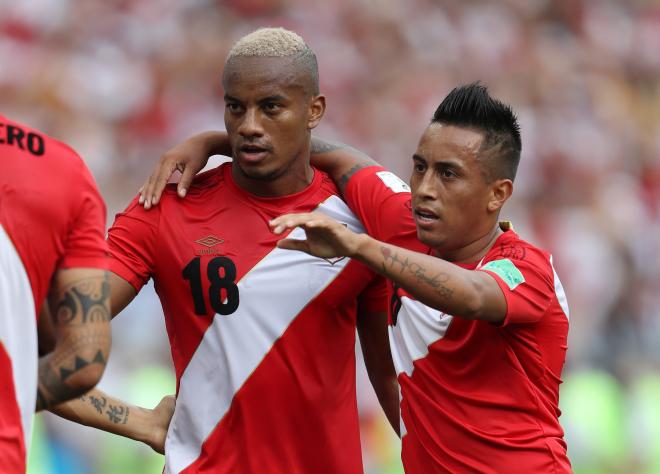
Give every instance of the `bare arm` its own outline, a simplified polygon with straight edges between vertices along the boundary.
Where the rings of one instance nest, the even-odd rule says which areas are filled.
[[[179,197],[184,197],[195,175],[205,167],[209,157],[216,154],[231,156],[231,150],[227,133],[220,131],[207,131],[194,136],[177,145],[162,155],[154,171],[140,189],[140,201],[147,210],[153,205],[157,204],[167,183],[175,171],[181,172],[182,176],[177,187]],[[333,142],[313,137],[311,145],[311,163],[316,167],[328,173],[335,182],[342,192],[351,176],[357,171],[365,167],[378,165],[378,163],[365,154],[347,145],[337,142]]]
[[[361,169],[370,166],[380,166],[377,162],[362,152],[356,149],[342,143],[324,140],[313,136],[311,150],[311,163],[316,167],[327,173],[337,185],[342,193],[343,193],[348,182],[351,176]]]
[[[387,331],[387,313],[369,313],[358,309],[357,328],[363,355],[369,378],[381,406],[389,422],[397,434],[399,434],[399,395],[397,378],[391,355]]]
[[[39,359],[37,402],[36,411],[46,409],[82,394],[96,385],[103,374],[110,350],[111,339],[109,303],[110,295],[106,271],[94,269],[68,269],[58,271],[53,280],[49,297],[49,304],[53,317],[53,329],[56,341],[54,350]]]
[[[163,453],[166,434],[174,409],[174,397],[166,397],[152,410],[134,406],[111,396],[97,389],[94,389],[77,398],[51,408],[50,411],[71,421],[146,443],[159,453]],[[131,284],[112,272],[108,272],[108,278],[109,292],[111,296],[111,310],[110,314],[113,318],[120,312],[133,300],[137,293]]]
[[[325,258],[346,256],[359,260],[373,270],[391,280],[426,305],[447,313],[464,318],[500,322],[504,320],[507,307],[505,297],[494,278],[485,272],[467,270],[439,258],[412,251],[381,242],[365,234],[356,234],[332,219],[322,214],[310,213],[285,215],[271,221],[271,225],[276,233],[281,233],[285,229],[301,226],[306,230],[307,240],[284,239],[277,244],[282,248],[304,251],[313,255]]]
[[[117,315],[134,299],[137,294],[136,289],[128,282],[113,272],[109,272],[109,280],[111,299],[111,317],[113,318]]]
[[[173,396],[165,396],[153,410],[137,407],[110,396],[98,389],[94,389],[72,401],[53,407],[50,411],[71,421],[145,443],[161,454],[164,453],[164,444],[169,424],[175,408],[175,400]]]

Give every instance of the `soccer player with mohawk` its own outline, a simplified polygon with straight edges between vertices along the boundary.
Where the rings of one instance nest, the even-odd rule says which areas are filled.
[[[500,210],[511,195],[521,151],[521,139],[517,119],[510,107],[490,96],[485,86],[475,83],[453,89],[440,104],[412,156],[410,186],[362,154],[346,146],[313,139],[312,163],[330,174],[341,187],[347,203],[362,220],[369,234],[358,234],[320,213],[284,215],[271,222],[272,228],[285,237],[277,246],[327,258],[349,257],[358,260],[388,278],[391,301],[389,320],[390,346],[401,390],[402,460],[406,474],[455,473],[569,473],[571,468],[559,419],[559,387],[567,346],[569,307],[550,254],[521,239],[508,222],[499,222]],[[191,176],[204,165],[209,154],[224,153],[227,137],[221,132],[208,132],[184,142],[165,155],[142,191],[146,203],[155,202],[173,166],[184,171],[178,190],[186,189]],[[293,228],[306,230],[305,240],[287,234]]]
[[[276,248],[280,236],[272,233],[268,222],[283,213],[316,211],[331,216],[356,232],[365,232],[359,220],[353,215],[328,176],[310,166],[311,130],[317,126],[325,110],[325,97],[319,93],[317,61],[313,52],[295,32],[273,28],[259,30],[239,40],[228,55],[222,79],[225,95],[225,123],[234,160],[198,177],[184,201],[177,197],[175,188],[166,190],[159,207],[148,212],[135,199],[115,221],[109,232],[112,308],[113,315],[126,306],[151,277],[164,309],[179,393],[164,447],[166,458],[165,473],[363,473],[355,390],[355,328],[360,334],[366,365],[378,396],[394,426],[398,426],[398,391],[386,333],[386,287],[383,279],[359,263],[348,259],[324,259]],[[111,426],[83,399],[60,411],[64,415],[83,423],[147,442],[158,450],[163,447],[144,428],[163,425],[166,410],[150,414],[127,407],[127,422]],[[90,397],[110,399],[97,390]],[[301,237],[301,229],[290,234]]]

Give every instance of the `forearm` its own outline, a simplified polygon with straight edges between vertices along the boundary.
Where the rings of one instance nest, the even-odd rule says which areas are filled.
[[[357,328],[365,364],[370,381],[380,404],[388,420],[396,433],[399,434],[399,391],[396,373],[393,362],[390,349],[387,325],[387,312],[375,313],[362,311],[359,307],[357,324]]]
[[[81,395],[92,388],[98,382],[104,370],[107,360],[108,350],[99,350],[95,356],[87,352],[81,353],[64,345],[60,345],[51,353],[38,359],[38,381],[36,411],[44,410]],[[108,339],[104,346],[109,347],[109,335],[89,335],[90,338],[102,337]]]
[[[342,143],[324,140],[317,137],[312,137],[311,148],[311,162],[313,166],[327,173],[339,188],[343,192],[351,176],[360,169],[370,166],[378,166],[378,163],[367,155],[356,149]]]
[[[359,239],[356,254],[351,257],[362,262],[373,270],[389,279],[412,295],[417,300],[442,312],[470,319],[480,319],[485,306],[482,300],[481,278],[475,278],[477,272],[469,271],[439,258],[401,248],[381,242],[364,234],[356,234],[354,238]]]
[[[199,138],[199,139],[206,149],[207,153],[207,158],[213,155],[218,155],[231,156],[232,152],[229,141],[228,134],[224,131],[205,131],[192,138]]]
[[[398,385],[396,375],[378,380],[370,379],[379,402],[390,424],[396,433],[400,436],[400,407]]]
[[[150,410],[134,406],[112,397],[97,389],[93,389],[78,398],[51,408],[50,411],[68,420],[138,441],[148,443],[153,428],[149,418]]]

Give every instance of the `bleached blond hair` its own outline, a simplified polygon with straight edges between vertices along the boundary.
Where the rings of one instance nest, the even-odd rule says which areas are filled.
[[[314,53],[301,36],[294,32],[280,27],[270,28],[261,28],[239,39],[232,47],[227,57],[227,63],[233,58],[242,57],[292,57],[296,65],[310,74],[314,94],[319,94],[318,63]]]

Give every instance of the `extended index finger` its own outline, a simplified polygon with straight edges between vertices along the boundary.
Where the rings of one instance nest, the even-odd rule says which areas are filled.
[[[293,213],[280,216],[270,221],[269,224],[274,233],[279,234],[285,230],[297,227],[304,227],[312,222],[318,221],[318,215],[314,213]]]

